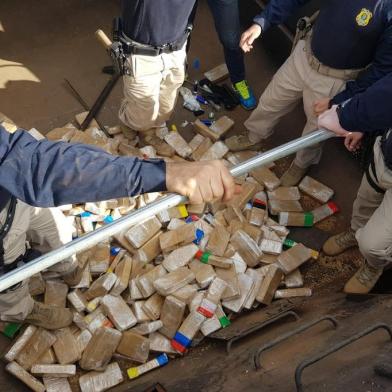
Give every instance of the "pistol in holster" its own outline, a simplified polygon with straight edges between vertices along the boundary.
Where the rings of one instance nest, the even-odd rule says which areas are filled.
[[[293,41],[292,50],[294,49],[297,44],[299,40],[304,40],[307,36],[311,30],[316,20],[319,13],[319,11],[318,11],[313,14],[313,15],[309,17],[305,16],[300,18],[297,23],[296,29],[296,33]]]

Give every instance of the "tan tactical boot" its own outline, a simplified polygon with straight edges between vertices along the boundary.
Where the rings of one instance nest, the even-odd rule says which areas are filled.
[[[71,324],[73,319],[73,315],[70,309],[58,307],[50,305],[46,305],[35,301],[32,312],[26,317],[25,322],[41,327],[51,330],[67,327]]]
[[[365,260],[365,263],[354,275],[346,284],[344,288],[344,292],[348,294],[366,294],[370,292],[373,288],[382,274],[383,272],[383,268],[376,268],[370,265]]]
[[[323,248],[324,253],[329,256],[335,256],[342,253],[349,248],[354,247],[358,245],[357,241],[355,237],[355,232],[351,229],[346,231],[338,234],[331,237],[324,243]]]
[[[293,162],[289,168],[283,175],[281,178],[281,186],[287,187],[296,186],[301,180],[304,177],[308,170],[307,168],[303,169],[298,166]]]
[[[230,150],[230,151],[235,152],[246,150],[253,150],[257,151],[261,149],[263,143],[261,142],[255,143],[250,140],[248,134],[244,135],[235,135],[229,138],[225,139],[225,143]]]

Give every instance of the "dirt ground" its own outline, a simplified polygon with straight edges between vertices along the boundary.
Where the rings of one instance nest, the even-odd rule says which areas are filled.
[[[235,344],[231,354],[227,355],[221,342],[207,340],[184,358],[171,361],[169,365],[131,382],[123,384],[113,390],[140,392],[156,382],[162,383],[170,392],[201,391],[294,391],[294,369],[301,360],[375,323],[392,321],[391,300],[387,295],[371,297],[362,302],[348,300],[340,292],[344,282],[355,270],[362,260],[357,250],[353,250],[336,259],[321,255],[320,259],[309,264],[305,270],[306,282],[315,289],[315,295],[299,308],[301,321],[284,320]],[[64,125],[83,109],[65,87],[64,79],[69,79],[90,106],[109,77],[101,73],[102,67],[110,63],[108,56],[94,37],[95,30],[99,27],[109,33],[112,19],[119,11],[119,0],[18,0],[1,0],[0,5],[0,110],[26,129],[33,127],[44,133],[55,127]],[[392,383],[374,375],[373,366],[382,348],[391,349],[386,333],[381,330],[305,370],[303,379],[306,391],[392,391]],[[311,169],[311,175],[333,188],[336,194],[334,199],[341,209],[341,213],[324,223],[320,228],[332,234],[349,225],[352,204],[361,176],[358,164],[345,150],[340,140],[331,140],[326,143],[321,164]],[[223,54],[216,35],[208,8],[203,0],[199,8],[189,56],[189,65],[196,59],[200,59],[201,69],[199,74],[189,67],[189,80],[200,79],[201,73],[223,62]],[[246,57],[247,77],[257,96],[261,94],[276,70],[283,55],[271,34],[265,44],[259,42],[252,53]],[[326,314],[336,315],[341,324],[335,332],[328,324],[322,324],[266,353],[262,358],[263,370],[255,371],[251,356],[258,346],[303,323]],[[265,147],[271,148],[299,136],[304,123],[303,110],[299,107],[283,119]],[[119,82],[98,117],[106,125],[118,124],[117,111],[122,93]],[[187,139],[193,135],[190,127],[182,129],[179,125],[185,120],[193,121],[193,114],[182,109],[179,101],[173,120]],[[25,391],[25,387],[6,373],[0,367],[0,390]],[[238,107],[228,115],[236,121],[234,132],[243,132],[243,122],[250,114]],[[279,176],[291,161],[287,158],[279,161],[276,171]],[[0,350],[4,350],[9,343],[4,337],[0,337]],[[259,314],[257,310],[252,317],[256,321]]]

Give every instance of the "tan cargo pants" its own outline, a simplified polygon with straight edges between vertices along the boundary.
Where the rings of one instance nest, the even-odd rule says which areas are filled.
[[[124,91],[124,98],[119,111],[119,117],[122,122],[133,130],[140,131],[145,131],[153,128],[165,126],[166,121],[170,118],[175,106],[179,89],[183,84],[185,77],[185,69],[186,51],[184,46],[182,49],[171,53],[163,54],[156,56],[132,55],[128,57],[128,64],[131,74],[123,77]]]
[[[375,169],[378,181],[374,177],[370,171],[372,178],[377,185],[385,191],[385,193],[379,193],[371,187],[365,175],[364,175],[355,201],[353,207],[351,226],[356,233],[360,251],[369,263],[375,267],[384,267],[392,261],[392,171],[385,166],[384,159],[380,145],[380,137],[375,141],[374,151]]]
[[[33,248],[38,250],[44,253],[57,248],[72,240],[72,227],[59,209],[53,208],[42,208],[32,207],[18,200],[16,207],[13,223],[10,230],[6,236],[3,243],[5,253],[4,258],[5,264],[10,264],[26,252],[27,243]],[[29,294],[28,281],[25,281],[20,284],[4,292],[0,293],[0,316],[1,320],[12,321],[23,321],[33,308],[33,300]],[[77,265],[77,260],[73,258],[55,265],[50,270],[55,271],[62,275],[71,272]],[[8,206],[0,213],[0,223],[4,225],[6,213]]]
[[[263,93],[256,108],[244,124],[247,130],[250,132],[249,137],[252,142],[258,142],[272,135],[274,128],[280,119],[292,110],[302,98],[307,121],[302,133],[304,135],[309,133],[317,129],[317,116],[314,114],[313,107],[315,101],[321,98],[329,97],[331,98],[341,91],[345,85],[345,80],[323,75],[314,70],[309,64],[306,52],[305,40],[300,40],[289,57],[277,72]],[[317,164],[321,157],[322,149],[321,145],[316,145],[302,150],[298,152],[295,159],[295,163],[302,168],[306,168],[313,164]]]

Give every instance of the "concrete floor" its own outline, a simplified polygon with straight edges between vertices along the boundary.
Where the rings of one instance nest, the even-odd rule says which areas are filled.
[[[100,28],[109,33],[112,19],[119,11],[119,0],[42,0],[38,2],[33,0],[1,0],[0,5],[0,110],[26,129],[34,127],[44,133],[55,127],[64,125],[83,109],[64,86],[64,77],[71,81],[90,106],[108,79],[100,70],[111,62],[94,36],[95,29]],[[140,391],[155,381],[160,381],[171,391],[258,391],[294,391],[293,366],[303,354],[302,345],[287,346],[283,354],[270,357],[270,365],[264,373],[255,373],[247,357],[256,345],[266,341],[286,329],[287,325],[283,323],[277,328],[272,328],[238,345],[230,357],[226,357],[222,346],[216,343],[203,345],[192,351],[187,358],[175,361],[165,368],[149,374],[139,380],[119,387],[118,391]],[[345,322],[346,332],[370,322],[391,317],[384,312],[389,303],[373,299],[365,305],[348,303],[342,295],[334,293],[340,290],[343,280],[353,272],[353,260],[358,260],[358,252],[347,252],[344,259],[323,259],[309,267],[309,273],[316,281],[322,272],[324,284],[320,284],[320,293],[303,307],[304,319],[309,319],[326,312],[340,313]],[[346,389],[352,391],[392,391],[391,385],[374,377],[370,366],[377,351],[385,340],[384,335],[376,336],[374,349],[370,344],[356,346],[343,357],[335,357],[324,366],[316,366],[308,382],[312,391],[336,391]],[[361,176],[358,165],[345,150],[340,140],[327,141],[320,166],[311,169],[311,174],[335,190],[335,199],[342,211],[327,229],[331,233],[338,231],[349,223],[352,205]],[[203,72],[223,62],[223,56],[206,3],[201,1],[189,55],[189,64],[199,57]],[[253,52],[246,57],[248,79],[257,96],[261,94],[279,65],[283,53],[274,45],[273,34],[257,44]],[[271,148],[299,136],[304,123],[303,110],[299,107],[281,121],[266,147]],[[121,98],[121,84],[119,82],[98,117],[105,125],[114,125],[118,123],[116,112]],[[27,389],[0,369],[0,390],[23,391]],[[317,334],[309,339],[305,349],[311,351],[345,335],[326,335],[319,339]],[[228,114],[236,121],[234,132],[243,132],[243,122],[249,114],[240,108]],[[180,101],[173,121],[179,125],[184,120],[193,121],[193,114],[182,110]],[[278,164],[277,173],[281,174],[291,160],[285,159]],[[199,79],[201,75],[190,68],[190,79]],[[184,129],[185,138],[191,137],[191,129]],[[0,348],[4,349],[8,342],[1,338]]]

